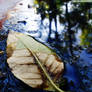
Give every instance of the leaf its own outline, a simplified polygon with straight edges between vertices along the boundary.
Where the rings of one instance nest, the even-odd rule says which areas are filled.
[[[31,37],[24,35],[16,33],[16,36],[19,40],[17,42],[16,48],[13,53],[12,55],[7,61],[10,67],[11,69],[12,67],[12,71],[15,76],[30,86],[35,87],[35,88],[38,87],[42,87],[42,89],[53,90],[55,89],[56,90],[60,92],[64,92],[62,90],[58,88],[54,82],[51,80],[57,80],[57,79],[62,72],[64,67],[63,68],[63,64],[53,51],[44,45],[38,42]],[[47,78],[49,81],[49,82],[45,79]],[[46,86],[43,86],[42,85],[44,84]],[[10,40],[6,41],[9,43],[8,41]],[[50,84],[51,82],[52,86]],[[8,37],[9,39],[9,36]]]

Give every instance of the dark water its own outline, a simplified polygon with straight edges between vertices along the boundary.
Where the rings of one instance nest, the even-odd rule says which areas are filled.
[[[7,21],[6,20],[6,24],[4,24],[3,28],[0,32],[2,33],[2,35],[7,35],[9,29],[12,30],[24,33],[29,35],[34,36],[34,38],[52,48],[53,48],[63,61],[65,65],[65,69],[61,80],[60,88],[66,91],[75,92],[92,92],[92,35],[92,29],[90,32],[90,29],[85,31],[85,30],[83,31],[79,29],[78,30],[77,32],[75,31],[76,27],[70,28],[73,30],[75,30],[70,33],[66,30],[68,29],[60,29],[61,31],[63,30],[64,32],[60,32],[58,35],[58,39],[56,39],[54,35],[55,35],[55,30],[53,29],[51,34],[52,36],[53,37],[49,40],[47,40],[49,33],[48,35],[48,30],[49,28],[44,27],[40,25],[40,31],[37,30],[35,31],[30,32],[30,30],[27,30],[27,22],[24,15],[23,17],[22,15],[22,19],[18,16],[16,17]],[[46,92],[46,91],[35,89],[33,89],[28,86],[19,80],[15,78],[8,67],[7,63],[6,62],[7,59],[6,54],[6,38],[4,39],[0,39],[0,50],[5,52],[2,54],[0,54],[0,92]],[[11,22],[13,22],[15,18],[18,19],[20,19],[21,20],[16,23],[18,24],[14,24]],[[79,25],[79,21],[81,25],[81,23],[80,19],[77,19]],[[50,27],[48,23],[46,24],[44,24],[48,27]],[[82,20],[84,21],[85,18],[83,16]],[[67,25],[67,22],[64,24],[62,25]],[[58,26],[58,30],[59,28],[61,26]],[[73,13],[76,14],[76,12]],[[74,14],[73,18],[75,16]],[[87,25],[82,25],[85,26]],[[70,19],[72,19],[71,17]],[[75,19],[74,21],[76,21]],[[48,21],[49,23],[49,20]],[[1,37],[1,34],[0,36]],[[79,35],[81,36],[78,36]]]

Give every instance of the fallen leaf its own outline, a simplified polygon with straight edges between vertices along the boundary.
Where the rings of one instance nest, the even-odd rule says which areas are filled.
[[[63,92],[62,90],[58,88],[54,82],[56,82],[58,80],[64,69],[64,65],[63,63],[56,54],[55,52],[46,46],[39,42],[38,42],[31,37],[28,36],[20,33],[14,32],[10,32],[8,37],[7,44],[7,54],[10,54],[7,60],[7,64],[8,63],[10,68],[12,69],[12,73],[19,79],[21,80],[28,85],[32,87],[37,88],[37,87],[40,88],[48,90],[58,90],[58,92]],[[8,49],[12,48],[12,52]],[[51,86],[50,84],[51,82]]]

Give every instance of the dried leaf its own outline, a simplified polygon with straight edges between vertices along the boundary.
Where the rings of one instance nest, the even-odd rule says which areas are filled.
[[[32,87],[36,88],[39,87],[43,89],[54,90],[55,89],[59,91],[59,92],[63,92],[62,90],[58,88],[52,80],[57,79],[56,77],[60,77],[59,76],[62,72],[64,68],[64,66],[62,62],[58,57],[55,52],[54,52],[46,46],[38,42],[31,37],[21,34],[14,32],[13,37],[15,34],[15,37],[17,40],[15,40],[16,46],[15,45],[11,45],[11,47],[15,49],[14,50],[11,56],[12,57],[9,57],[7,61],[10,67],[11,68],[14,75],[25,83]],[[51,89],[51,85],[47,85],[49,84],[47,80],[46,81],[46,77],[52,85],[52,89]],[[10,42],[8,38],[7,42],[8,43]],[[17,47],[16,48],[12,47],[13,46]],[[19,38],[20,41],[18,41]],[[7,37],[9,38],[10,36]],[[9,49],[8,47],[7,49]]]

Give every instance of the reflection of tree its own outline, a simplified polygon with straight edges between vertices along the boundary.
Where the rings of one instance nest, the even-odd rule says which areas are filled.
[[[50,39],[50,37],[52,29],[52,22],[54,19],[55,25],[55,31],[56,29],[55,33],[55,37],[58,38],[57,25],[57,15],[60,15],[61,13],[60,7],[61,1],[59,0],[36,0],[38,5],[39,5],[39,12],[41,15],[43,21],[46,17],[49,19],[49,38],[47,39]]]
[[[81,3],[79,4],[75,3],[77,4],[72,4],[73,6],[73,10],[69,12],[68,11],[67,13],[68,9],[66,5],[66,22],[68,22],[68,26],[67,30],[69,41],[69,45],[71,54],[73,57],[73,45],[75,41],[75,35],[77,31],[78,33],[78,29],[81,29],[82,31],[82,35],[84,36],[81,36],[81,39],[82,45],[86,45],[84,44],[89,45],[91,44],[92,37],[90,36],[92,32],[91,29],[92,31],[92,27],[91,23],[88,22],[91,20],[91,11],[90,13],[91,8],[91,4],[89,3]],[[74,30],[71,29],[74,28]]]
[[[87,4],[82,4],[81,8],[82,8],[84,12],[83,12],[85,16],[84,17],[84,21],[82,21],[82,25],[81,23],[80,27],[82,31],[81,38],[80,36],[81,40],[81,45],[87,46],[92,45],[92,3],[85,3]]]
[[[57,15],[59,18],[59,22],[65,26],[65,29],[63,30],[66,30],[63,35],[64,35],[64,39],[63,37],[64,42],[66,45],[66,46],[70,48],[71,55],[73,55],[73,51],[72,53],[73,47],[74,42],[75,44],[76,39],[75,35],[79,30],[80,29],[82,31],[81,42],[82,45],[86,45],[85,44],[89,45],[91,41],[87,40],[88,39],[92,40],[91,39],[91,35],[89,38],[89,36],[91,32],[92,28],[91,25],[92,27],[91,23],[88,22],[92,19],[92,8],[91,10],[92,3],[72,3],[71,1],[67,2],[68,1],[54,0],[37,0],[35,1],[37,5],[38,3],[39,8],[38,6],[38,11],[41,15],[43,21],[46,18],[50,19],[49,20],[49,35],[48,42],[50,38],[51,40],[50,36],[52,32],[52,22],[54,19],[55,25],[55,38],[54,42],[57,38],[57,41],[60,41],[60,38],[61,40],[59,33],[58,35],[57,26]],[[71,7],[69,5],[70,3]],[[61,8],[64,7],[66,8]],[[84,31],[86,30],[87,32]],[[58,42],[60,43],[62,42]],[[70,8],[72,9],[69,9]],[[86,40],[86,43],[85,42]]]

